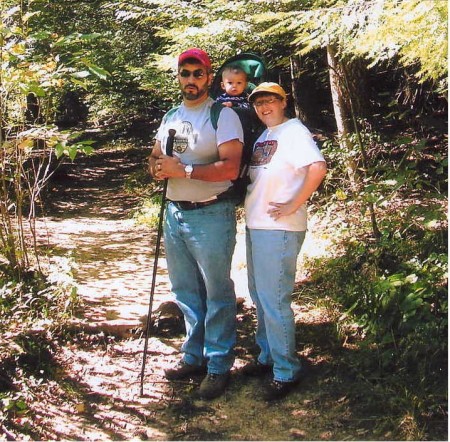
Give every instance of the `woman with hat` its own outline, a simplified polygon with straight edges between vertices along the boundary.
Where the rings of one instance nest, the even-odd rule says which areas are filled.
[[[245,201],[247,256],[249,291],[256,306],[258,322],[256,333],[256,342],[261,350],[257,360],[245,366],[242,372],[247,375],[262,375],[271,371],[273,377],[266,387],[264,398],[268,400],[278,399],[289,393],[302,377],[302,365],[296,353],[294,316],[291,306],[291,298],[294,287],[297,258],[304,240],[307,227],[307,217],[306,202],[321,183],[326,173],[326,163],[308,129],[296,118],[291,119],[286,116],[286,92],[278,83],[265,82],[256,87],[249,97],[258,117],[267,127],[255,143],[249,169],[250,180]]]

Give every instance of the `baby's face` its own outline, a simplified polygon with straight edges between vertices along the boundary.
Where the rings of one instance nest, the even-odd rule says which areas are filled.
[[[245,73],[239,73],[227,72],[223,77],[221,85],[223,90],[224,89],[226,93],[232,96],[237,96],[243,93],[247,86],[247,81]]]

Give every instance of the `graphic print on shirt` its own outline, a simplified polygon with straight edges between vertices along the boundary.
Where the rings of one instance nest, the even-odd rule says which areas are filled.
[[[277,146],[278,144],[277,140],[269,140],[257,143],[256,142],[250,163],[250,167],[262,166],[270,163],[273,156],[277,150]]]
[[[188,121],[183,121],[178,124],[176,128],[176,132],[173,149],[175,153],[176,152],[180,154],[184,153],[187,149],[189,145],[193,145],[196,140],[196,136],[194,132],[192,124]]]

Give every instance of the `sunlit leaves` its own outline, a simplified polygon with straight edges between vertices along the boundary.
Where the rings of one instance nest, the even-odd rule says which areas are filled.
[[[96,39],[100,37],[102,35],[98,33],[84,34],[77,32],[78,33],[73,33],[66,36],[61,37],[57,40],[54,42],[53,46],[56,47],[60,46],[64,46],[76,43],[88,42]]]
[[[82,70],[84,71],[78,71],[71,74],[72,77],[80,79],[86,78],[90,76],[90,72],[86,70]]]
[[[90,72],[102,80],[106,80],[110,74],[108,71],[92,63],[88,63],[88,68]]]
[[[298,8],[294,11],[285,12],[268,12],[256,17],[258,23],[265,23],[270,25],[265,32],[266,36],[295,33],[295,38],[293,42],[298,52],[304,54],[316,48],[332,44],[339,46],[341,55],[346,57],[363,56],[372,61],[374,65],[397,56],[403,65],[408,66],[419,64],[417,75],[420,79],[446,80],[447,69],[447,40],[448,32],[447,25],[448,5],[446,1],[398,0],[348,0],[342,1],[330,2],[325,6],[316,1],[310,8]]]
[[[412,65],[419,63],[420,67],[417,74],[419,78],[430,78],[436,81],[447,74],[447,20],[448,6],[447,2],[437,1],[431,1],[409,0],[400,2],[391,0],[383,2],[375,2],[373,9],[376,16],[370,16],[370,26],[361,29],[353,43],[351,49],[356,53],[364,54],[375,63],[382,58],[389,58],[398,54],[403,64]]]
[[[59,159],[63,156],[67,156],[73,161],[79,153],[83,153],[88,155],[93,153],[93,149],[92,145],[94,142],[90,140],[81,141],[73,144],[69,144],[64,140],[56,143],[54,147],[56,157]]]

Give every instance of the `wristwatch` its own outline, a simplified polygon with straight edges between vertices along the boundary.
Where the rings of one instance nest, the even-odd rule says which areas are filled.
[[[186,164],[184,168],[185,172],[185,178],[190,179],[193,171],[193,166],[192,164],[188,164],[187,166]]]

